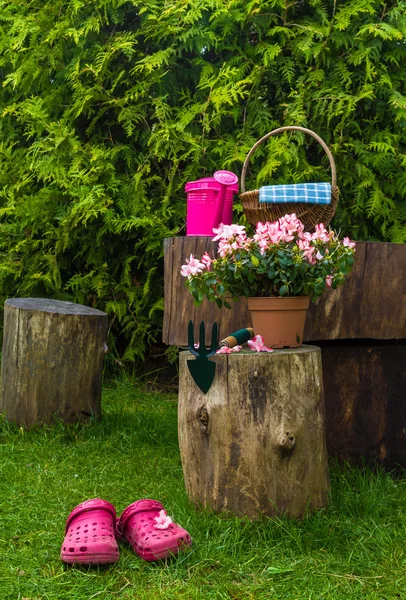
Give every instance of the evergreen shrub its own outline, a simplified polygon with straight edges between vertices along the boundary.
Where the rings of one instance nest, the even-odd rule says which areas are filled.
[[[163,307],[162,241],[165,237],[183,233],[185,210],[184,183],[222,168],[238,171],[250,147],[261,136],[277,126],[293,124],[312,128],[326,140],[336,157],[341,200],[334,225],[351,238],[406,241],[406,76],[406,5],[405,1],[353,0],[131,0],[0,0],[0,133],[0,281],[2,298],[14,296],[46,296],[88,304],[107,311],[111,317],[110,344],[114,356],[129,360],[143,356],[150,343],[158,339]],[[328,180],[328,167],[321,148],[297,134],[273,138],[255,157],[250,179],[253,188],[256,182]]]

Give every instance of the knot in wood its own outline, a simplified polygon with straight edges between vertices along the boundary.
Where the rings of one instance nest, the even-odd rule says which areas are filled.
[[[207,409],[203,406],[198,412],[198,418],[200,425],[203,430],[203,431],[207,432],[208,427],[209,417]]]
[[[277,443],[275,446],[275,449],[278,450],[283,453],[288,453],[292,452],[295,446],[296,441],[294,435],[289,432],[285,432],[287,433],[282,434]]]

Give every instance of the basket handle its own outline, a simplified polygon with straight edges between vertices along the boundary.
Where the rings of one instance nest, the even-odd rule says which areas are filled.
[[[245,178],[250,158],[257,148],[261,144],[272,136],[287,131],[300,131],[309,135],[318,141],[327,155],[330,164],[332,181],[332,186],[336,186],[336,168],[333,156],[330,150],[324,141],[316,133],[309,129],[298,126],[286,126],[274,130],[268,133],[255,143],[249,152],[244,162],[241,177],[241,189],[242,193],[245,193]]]

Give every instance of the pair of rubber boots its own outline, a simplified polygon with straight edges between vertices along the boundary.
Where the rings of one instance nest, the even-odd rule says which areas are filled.
[[[139,500],[126,508],[118,519],[113,505],[103,499],[91,499],[77,506],[68,517],[65,530],[65,536],[61,550],[61,560],[66,563],[73,564],[109,564],[117,562],[119,558],[119,550],[117,542],[117,538],[129,543],[137,555],[147,561],[154,561],[174,556],[183,548],[191,546],[192,542],[188,532],[175,523],[167,515],[163,506],[160,502],[149,499]]]

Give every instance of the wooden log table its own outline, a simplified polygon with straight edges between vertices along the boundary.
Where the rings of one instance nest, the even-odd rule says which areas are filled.
[[[188,351],[180,353],[180,377],[178,419],[179,444],[186,487],[189,498],[197,504],[218,511],[231,511],[238,515],[254,519],[263,514],[270,516],[285,514],[294,518],[302,518],[306,511],[326,506],[329,486],[326,448],[321,353],[316,346],[304,346],[298,349],[276,350],[272,353],[255,353],[247,351],[236,354],[214,356],[216,370],[214,382],[205,396],[196,385],[189,372],[187,361],[194,358]]]
[[[105,353],[108,317],[104,312],[74,303],[47,299],[18,298],[5,301],[4,320],[4,332],[2,352],[0,412],[4,413],[9,421],[28,427],[36,424],[52,423],[55,417],[66,422],[85,419],[91,416],[99,417],[101,410],[102,370]]]
[[[304,337],[306,341],[362,339],[397,340],[406,339],[406,245],[374,242],[358,242],[354,267],[344,284],[335,290],[327,289],[316,303],[311,303],[307,316]],[[232,305],[232,309],[218,309],[214,303],[204,300],[200,307],[196,307],[192,296],[185,286],[185,280],[180,273],[181,266],[191,253],[199,257],[206,251],[211,254],[216,251],[217,246],[209,237],[175,237],[164,240],[165,280],[165,305],[163,329],[163,342],[169,345],[187,346],[187,325],[191,318],[196,322],[203,319],[206,324],[206,344],[210,343],[209,334],[214,321],[218,322],[221,334],[225,336],[252,323],[245,298]]]
[[[335,290],[328,289],[316,303],[312,303],[307,315],[304,339],[308,342],[315,341],[322,349],[323,371],[326,407],[327,445],[330,453],[345,459],[378,459],[390,467],[398,464],[406,466],[406,245],[374,242],[358,242],[354,267],[343,286]],[[176,237],[167,239],[164,244],[165,268],[165,305],[163,331],[163,343],[182,347],[187,346],[187,324],[191,318],[197,323],[202,319],[206,322],[207,345],[213,321],[219,322],[222,337],[251,323],[245,298],[232,305],[232,310],[220,309],[206,300],[197,309],[180,273],[180,268],[190,254],[200,256],[206,251],[213,253],[217,246],[208,237]]]

